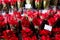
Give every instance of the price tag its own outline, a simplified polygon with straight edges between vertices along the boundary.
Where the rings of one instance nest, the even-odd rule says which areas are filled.
[[[44,29],[50,31],[52,31],[52,26],[45,24],[45,25]]]
[[[5,15],[7,13],[3,12],[2,15]]]
[[[42,10],[42,14],[43,14],[47,13],[47,10]]]
[[[13,14],[13,11],[9,11],[9,14]]]
[[[25,4],[25,8],[28,9],[32,8],[31,4]]]
[[[20,15],[23,16],[24,16],[24,14]]]

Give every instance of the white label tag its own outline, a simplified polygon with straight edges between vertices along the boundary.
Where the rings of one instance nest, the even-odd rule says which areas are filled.
[[[2,15],[5,15],[7,13],[3,12]]]
[[[24,14],[20,15],[23,16],[24,16]]]
[[[48,10],[42,10],[42,14],[45,14],[47,11]]]
[[[44,29],[50,31],[52,31],[52,26],[45,24],[45,25]]]
[[[9,11],[9,15],[10,13],[12,16],[13,12],[14,11]]]
[[[31,4],[25,4],[25,8],[28,9],[32,8]]]

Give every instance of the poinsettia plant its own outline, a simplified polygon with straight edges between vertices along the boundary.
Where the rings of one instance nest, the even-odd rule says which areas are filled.
[[[43,0],[43,5],[44,9],[48,8],[49,6],[50,0]]]
[[[41,9],[42,4],[42,0],[35,0],[35,6],[37,9]]]
[[[3,31],[4,38],[7,40],[13,40],[11,39],[15,40],[19,40],[18,39],[15,35],[11,30],[5,30],[7,31]]]

